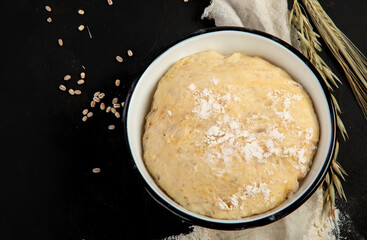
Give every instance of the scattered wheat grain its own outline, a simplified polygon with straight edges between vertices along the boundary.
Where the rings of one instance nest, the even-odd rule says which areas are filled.
[[[97,102],[98,104],[100,101],[101,100],[97,97],[93,97],[93,101]]]
[[[93,116],[93,112],[89,112],[87,115],[88,119],[89,118]]]
[[[81,79],[77,81],[77,84],[80,85],[84,84],[85,81],[82,79]]]
[[[100,105],[100,109],[103,110],[105,110],[105,104],[102,102]]]
[[[107,113],[111,111],[111,107],[109,105],[106,109],[106,113]]]
[[[46,11],[51,12],[52,10],[50,6],[45,6]]]
[[[101,169],[100,171],[100,168],[93,168],[92,171],[94,173],[100,173]]]
[[[108,5],[113,5],[113,1],[111,0],[107,0]]]
[[[95,101],[91,101],[90,105],[93,109],[95,106],[96,102]]]
[[[83,115],[86,115],[87,114],[89,110],[88,109],[84,109],[82,112]]]
[[[105,97],[105,93],[100,93],[98,96],[99,99],[103,99]]]
[[[71,75],[65,75],[64,78],[65,81],[67,81],[71,79]]]
[[[121,63],[123,62],[123,58],[120,56],[116,56],[116,60]]]
[[[76,90],[74,91],[76,95],[81,95],[82,91],[81,93],[81,90]]]
[[[116,104],[118,102],[118,98],[116,97],[112,100],[112,104]]]
[[[116,104],[113,104],[113,107],[117,109],[121,107],[122,106],[118,103],[114,103]]]
[[[111,109],[110,109],[112,113],[116,113],[117,111],[115,108],[111,107]]]
[[[109,125],[108,128],[110,130],[114,130],[115,129],[115,125]]]
[[[118,112],[116,112],[115,115],[116,118],[120,118],[120,113]]]
[[[58,39],[58,42],[59,46],[63,46],[63,40],[62,39]]]
[[[68,91],[70,95],[74,95],[75,93],[76,92],[72,89],[68,89],[70,90]]]
[[[83,116],[82,121],[86,122],[88,118],[87,116]]]
[[[128,50],[127,53],[130,58],[131,56],[132,58],[133,54],[132,50]]]
[[[116,79],[115,84],[116,86],[120,86],[120,80],[118,79]]]
[[[80,9],[79,11],[78,9],[78,14],[80,15],[84,15],[85,11],[84,13],[84,10]]]
[[[66,89],[66,86],[62,85],[59,85],[59,89],[63,91],[67,90]]]
[[[85,79],[86,74],[84,73],[86,72],[81,72],[80,75],[81,78],[84,79]]]
[[[51,23],[52,22],[52,18],[50,17],[48,17],[47,20],[47,22]]]

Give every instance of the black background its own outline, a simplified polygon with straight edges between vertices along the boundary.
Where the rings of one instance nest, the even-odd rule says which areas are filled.
[[[209,1],[190,0],[187,4],[181,0],[115,0],[111,7],[103,0],[76,0],[54,1],[19,0],[2,2],[1,9],[1,46],[0,117],[1,175],[0,211],[0,239],[88,239],[157,239],[189,231],[189,224],[185,223],[152,200],[144,189],[141,181],[128,156],[124,140],[121,120],[96,108],[93,117],[85,123],[81,121],[83,108],[88,108],[94,91],[106,92],[105,102],[109,104],[114,96],[123,101],[132,81],[137,78],[155,55],[175,40],[201,28],[214,26],[214,21],[199,19]],[[327,60],[344,83],[335,93],[343,112],[342,118],[350,136],[350,140],[341,143],[339,161],[349,174],[344,187],[348,202],[337,201],[343,215],[342,236],[352,240],[367,237],[367,157],[366,122],[340,69],[325,49]],[[335,22],[363,53],[367,54],[367,2],[359,0],[322,0],[322,4]],[[86,69],[86,83],[80,87],[82,96],[71,96],[57,88],[64,83],[69,87],[77,88],[77,81],[83,65]],[[89,25],[93,38],[89,38],[87,31],[80,32],[76,29],[80,24]],[[66,83],[62,77],[70,73],[73,79]],[[116,62],[115,55],[121,55],[124,59],[123,63]],[[109,124],[116,124],[116,131],[106,130]],[[121,79],[121,87],[114,87],[115,78]],[[58,47],[57,38],[64,39],[64,47]],[[77,15],[77,9],[85,9],[85,16]],[[92,168],[102,168],[99,174],[92,173]],[[133,58],[126,55],[129,48],[134,52]],[[45,10],[47,4],[53,8],[50,13]],[[46,23],[46,17],[52,17],[53,23]]]

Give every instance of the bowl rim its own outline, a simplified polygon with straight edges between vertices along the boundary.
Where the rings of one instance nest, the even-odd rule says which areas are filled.
[[[284,41],[270,34],[249,28],[239,27],[213,27],[209,28],[204,28],[184,36],[175,41],[173,41],[154,55],[148,62],[137,78],[133,80],[127,94],[125,101],[125,106],[122,113],[123,128],[126,146],[130,155],[129,157],[134,169],[138,172],[146,190],[151,197],[159,204],[190,224],[198,225],[209,228],[225,230],[238,230],[266,225],[276,221],[290,214],[308,200],[318,188],[322,182],[329,168],[335,151],[336,137],[336,119],[334,107],[329,91],[320,74],[308,59],[292,46]],[[290,51],[303,61],[316,77],[322,89],[329,107],[329,112],[331,119],[331,138],[330,147],[326,156],[326,159],[314,181],[312,183],[307,189],[304,194],[287,206],[274,214],[247,222],[237,222],[233,223],[223,222],[213,222],[197,218],[182,211],[169,204],[157,194],[154,190],[144,179],[143,175],[137,167],[129,143],[127,123],[130,101],[137,84],[148,67],[160,56],[172,47],[183,41],[199,35],[215,32],[220,32],[222,31],[233,31],[244,32],[262,36],[278,43]]]

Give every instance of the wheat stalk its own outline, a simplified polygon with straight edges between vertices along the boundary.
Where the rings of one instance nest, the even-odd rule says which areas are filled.
[[[335,112],[336,112],[337,124],[341,134],[344,140],[348,137],[348,135],[344,125],[339,115],[341,112],[339,105],[332,93],[333,89],[332,86],[337,87],[340,82],[338,78],[330,69],[324,61],[319,55],[318,52],[321,52],[321,46],[318,40],[319,35],[313,31],[313,28],[304,10],[297,0],[295,0],[293,7],[291,11],[289,21],[289,25],[292,23],[297,30],[297,34],[300,40],[301,44],[301,49],[302,53],[306,56],[315,67],[320,74],[325,83],[330,91],[331,97],[334,104]]]
[[[337,161],[337,158],[339,150],[339,143],[338,141],[336,142],[335,151],[331,166],[324,180],[325,186],[326,184],[326,189],[324,193],[324,207],[323,209],[326,214],[334,219],[335,219],[335,188],[340,197],[346,200],[346,197],[340,180],[339,177],[345,180],[345,175],[348,175],[345,171]]]
[[[333,91],[333,86],[338,87],[339,80],[319,55],[322,49],[318,39],[320,36],[314,32],[313,28],[307,16],[306,12],[297,0],[294,0],[293,8],[290,13],[289,21],[289,25],[293,24],[297,32],[301,45],[301,51],[310,61],[315,67],[320,74],[323,80],[327,86],[330,92],[336,114],[338,128],[344,140],[348,137],[345,127],[339,115],[341,112],[339,105],[337,101],[331,92]],[[326,187],[324,194],[324,212],[326,213],[334,219],[335,217],[335,188],[339,195],[345,199],[346,199],[339,176],[344,180],[345,171],[337,161],[337,157],[339,152],[339,143],[337,141],[331,167],[328,172],[324,180]]]
[[[339,63],[344,71],[350,86],[361,108],[366,119],[367,119],[367,59],[359,50],[337,27],[321,6],[317,0],[302,0],[305,7],[318,31],[333,55]]]

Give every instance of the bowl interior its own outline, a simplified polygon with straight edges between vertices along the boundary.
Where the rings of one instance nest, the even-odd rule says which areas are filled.
[[[283,210],[299,199],[321,175],[322,169],[328,159],[329,151],[332,145],[332,117],[330,111],[330,106],[323,90],[317,78],[307,65],[290,50],[277,42],[263,36],[254,33],[234,30],[223,30],[200,34],[182,41],[170,48],[153,61],[143,74],[136,85],[129,102],[128,106],[126,124],[128,141],[133,158],[138,169],[145,180],[155,192],[160,197],[169,204],[186,214],[190,215],[201,220],[217,223],[244,223],[270,217],[275,213]],[[265,213],[240,219],[232,220],[220,220],[201,215],[190,211],[184,208],[175,202],[163,191],[158,186],[148,172],[144,164],[142,150],[142,137],[144,129],[144,119],[151,106],[152,97],[156,89],[158,82],[171,65],[177,61],[187,56],[207,50],[213,50],[228,55],[236,52],[240,52],[246,55],[262,57],[277,66],[282,68],[286,71],[298,82],[303,86],[310,96],[313,102],[316,113],[317,113],[320,126],[320,139],[317,151],[314,158],[312,166],[307,175],[301,182],[298,190],[279,206]]]

